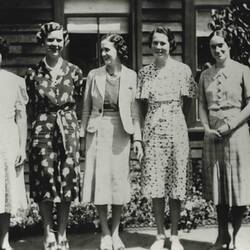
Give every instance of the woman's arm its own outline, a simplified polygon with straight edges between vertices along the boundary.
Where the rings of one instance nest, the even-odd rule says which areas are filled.
[[[26,158],[26,150],[27,132],[27,117],[26,110],[25,108],[21,110],[16,110],[16,113],[15,118],[18,129],[19,139],[19,151],[17,156],[15,165],[18,166],[22,164]]]

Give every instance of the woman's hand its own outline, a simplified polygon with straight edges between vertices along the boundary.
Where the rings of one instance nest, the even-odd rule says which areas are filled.
[[[231,130],[228,124],[223,124],[225,125],[220,126],[217,130],[221,136],[225,136],[229,134],[231,131]]]
[[[207,136],[212,139],[215,139],[220,140],[222,137],[220,133],[219,131],[218,133],[218,130],[208,128],[204,130],[206,131],[205,132],[206,136]]]
[[[20,150],[16,158],[15,164],[15,168],[17,168],[21,167],[24,163],[26,159],[26,154],[25,150]]]
[[[85,156],[86,145],[86,141],[85,137],[80,137],[80,156],[83,157]]]
[[[133,150],[136,155],[136,156],[139,161],[140,163],[142,159],[144,154],[143,151],[142,142],[140,141],[134,141],[133,146]]]

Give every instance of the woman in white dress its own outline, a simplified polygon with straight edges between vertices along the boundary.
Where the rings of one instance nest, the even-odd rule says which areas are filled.
[[[141,160],[143,153],[141,142],[141,134],[138,109],[135,100],[136,82],[137,78],[135,72],[127,67],[123,64],[127,57],[127,47],[125,41],[121,35],[115,34],[110,34],[104,36],[101,42],[101,53],[105,66],[91,70],[88,75],[85,92],[82,121],[81,134],[81,146],[86,145],[86,168],[83,187],[83,202],[93,202],[97,208],[100,220],[102,231],[102,235],[100,247],[101,250],[123,250],[125,247],[119,236],[118,232],[123,204],[129,202],[130,198],[129,171],[129,160],[131,141],[133,141],[133,146],[139,160]],[[107,205],[112,205],[112,226],[110,231],[107,220]]]
[[[7,41],[0,37],[0,107],[0,186],[0,248],[7,250],[13,249],[10,247],[8,234],[10,223],[10,215],[16,213],[18,209],[25,209],[27,205],[24,180],[23,167],[26,156],[25,150],[26,146],[27,131],[26,106],[28,99],[26,92],[25,83],[24,79],[1,68],[2,58],[8,53],[8,46]]]

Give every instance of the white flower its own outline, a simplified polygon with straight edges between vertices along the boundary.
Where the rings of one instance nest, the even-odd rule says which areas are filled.
[[[67,94],[69,93],[64,93],[61,97],[61,101],[67,101],[69,95]]]
[[[71,197],[71,190],[68,190],[65,195],[65,197]]]
[[[69,78],[68,80],[67,78],[63,83],[64,85],[69,86],[70,82]]]
[[[45,160],[41,161],[41,165],[46,167],[49,166],[47,159],[43,159]]]
[[[40,152],[41,152],[41,155],[45,155],[46,153],[46,149],[44,148],[42,148]]]
[[[55,170],[51,167],[49,167],[48,170],[47,170],[49,174],[53,175],[54,171]]]
[[[38,125],[35,130],[35,134],[39,134],[42,130],[42,126],[40,125]]]
[[[39,89],[39,94],[43,96],[45,92],[43,91],[45,90]]]
[[[50,198],[51,196],[49,192],[46,192],[44,196],[44,198]]]
[[[70,157],[71,158],[67,158],[66,163],[69,164],[73,164],[74,162],[72,158]]]
[[[69,169],[68,168],[64,168],[63,171],[63,173],[62,173],[65,178],[69,173]]]
[[[46,88],[48,87],[48,82],[46,81],[42,81],[41,86],[42,86]]]
[[[55,94],[51,89],[48,93],[50,96],[55,97]]]
[[[53,124],[51,123],[46,123],[46,127],[49,129],[53,128]]]
[[[50,159],[54,159],[55,155],[53,152],[51,153],[50,153],[49,157]]]
[[[38,143],[38,139],[34,139],[36,140],[33,140],[33,146],[36,146]]]
[[[72,117],[70,113],[66,113],[65,116],[68,120],[72,120]]]
[[[47,119],[47,115],[46,114],[42,114],[42,116],[41,114],[39,118],[40,120],[41,121],[46,121]]]

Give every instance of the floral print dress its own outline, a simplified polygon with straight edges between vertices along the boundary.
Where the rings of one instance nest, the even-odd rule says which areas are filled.
[[[39,64],[28,70],[26,74],[26,79],[27,91],[29,96],[28,111],[28,116],[32,123],[29,158],[30,170],[30,192],[35,201],[39,202],[45,200],[57,202],[67,201],[71,201],[79,197],[79,176],[80,172],[79,163],[79,128],[76,113],[76,98],[82,95],[83,89],[83,78],[81,70],[76,66],[64,60],[62,62],[57,74],[52,73],[43,59]]]
[[[166,196],[175,199],[184,200],[186,195],[187,169],[189,154],[188,132],[184,116],[182,110],[182,96],[192,97],[196,97],[196,84],[192,76],[190,68],[186,65],[169,58],[165,67],[159,70],[153,63],[146,66],[141,69],[138,75],[137,99],[143,99],[147,101],[148,105],[148,109],[144,124],[143,139],[145,150],[145,156],[143,161],[142,174],[142,186],[143,192],[147,197],[156,198],[162,198]]]

